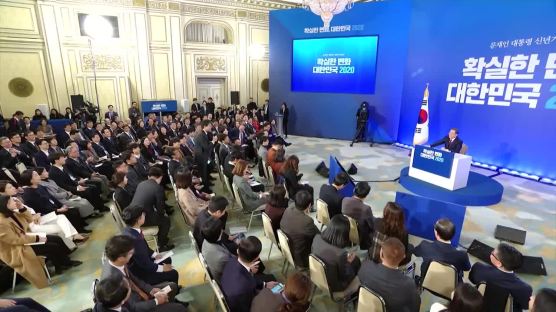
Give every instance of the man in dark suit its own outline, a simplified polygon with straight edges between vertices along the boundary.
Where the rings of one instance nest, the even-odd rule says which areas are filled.
[[[16,111],[12,116],[8,123],[9,124],[8,129],[8,133],[23,133],[25,129],[25,125],[23,119],[24,114],[20,111]]]
[[[210,97],[206,100],[208,100],[206,104],[206,115],[212,114],[210,115],[214,116],[215,110],[215,103],[213,101],[212,97]]]
[[[108,111],[105,114],[105,119],[107,118],[111,120],[109,121],[115,121],[118,116],[118,113],[113,110],[113,105],[109,105],[108,107]]]
[[[97,132],[94,126],[94,124],[92,120],[88,120],[86,123],[86,127],[83,130],[83,132],[89,140],[92,138],[93,134]]]
[[[252,299],[256,296],[257,292],[265,287],[271,289],[278,283],[270,282],[265,283],[255,278],[253,275],[258,272],[260,262],[259,257],[262,247],[260,240],[252,235],[240,241],[238,248],[238,258],[228,261],[224,268],[221,279],[221,287],[231,311],[238,312],[249,312],[250,310]]]
[[[398,266],[405,257],[405,248],[403,244],[399,239],[391,237],[385,240],[382,244],[380,253],[381,263],[376,263],[371,260],[364,261],[358,274],[362,286],[365,286],[379,294],[385,301],[387,311],[410,312],[418,312],[420,307],[420,296],[413,279],[404,275],[398,270]]]
[[[342,201],[342,209],[341,213],[350,217],[357,221],[360,245],[360,248],[364,250],[368,249],[371,245],[371,236],[374,226],[374,219],[371,207],[364,202],[371,190],[370,185],[366,182],[358,182],[355,188],[353,197],[345,197]]]
[[[102,175],[95,171],[94,167],[80,157],[80,153],[78,147],[74,145],[70,145],[66,150],[68,158],[66,159],[66,163],[64,167],[68,174],[76,178],[86,179],[86,185],[93,185],[101,191],[101,195],[104,200],[109,200],[108,196],[109,196],[110,191],[108,186],[110,182],[106,176]]]
[[[129,304],[126,302],[129,300],[131,293],[131,289],[128,281],[121,275],[117,275],[104,279],[96,284],[94,289],[95,305],[92,312],[111,312],[115,311],[124,312],[129,312]]]
[[[112,135],[112,133],[109,128],[104,128],[103,131],[101,141],[102,146],[107,150],[110,154],[115,155],[119,154],[118,145],[118,144]]]
[[[171,156],[171,158],[168,162],[168,170],[171,176],[175,178],[175,175],[178,171],[186,169],[187,167],[183,158],[183,155],[180,149],[181,148],[169,147],[167,148],[170,156]]]
[[[157,235],[160,248],[161,251],[167,251],[173,249],[174,245],[169,243],[168,235],[170,227],[170,218],[166,215],[165,208],[166,208],[165,201],[164,190],[160,183],[162,181],[163,175],[162,169],[158,167],[151,167],[149,171],[147,180],[139,183],[135,192],[131,205],[139,205],[143,207],[146,215],[145,226],[158,226],[159,230]]]
[[[136,141],[136,140],[132,133],[131,133],[129,125],[124,125],[123,129],[124,131],[118,135],[117,136],[119,151],[122,152],[127,149],[128,145],[131,143]]]
[[[443,144],[445,149],[450,151],[451,152],[456,153],[460,153],[463,143],[463,142],[458,136],[459,132],[457,128],[451,128],[447,136],[435,142],[430,145],[432,147],[438,146]]]
[[[210,158],[213,143],[209,139],[208,135],[212,130],[212,123],[208,120],[203,120],[201,126],[202,124],[202,131],[195,137],[194,142],[195,161],[201,177],[204,186],[203,191],[207,193],[213,193],[210,189],[211,184],[209,176],[209,167],[208,165]]]
[[[328,205],[328,209],[330,218],[337,214],[340,214],[342,210],[342,200],[343,198],[339,191],[344,188],[349,181],[348,175],[344,172],[341,172],[336,175],[332,185],[325,184],[321,186],[319,197],[322,200]]]
[[[218,152],[218,159],[220,164],[222,165],[227,156],[230,152],[230,139],[227,134],[222,133],[218,135],[218,139],[221,143]]]
[[[95,133],[92,138],[92,146],[94,150],[98,157],[102,158],[103,157],[107,157],[107,159],[111,159],[112,158],[112,154],[102,145],[101,140],[101,136],[97,133]]]
[[[193,102],[191,106],[191,111],[193,114],[197,113],[201,110],[201,106],[198,102],[198,100],[197,98],[193,98]]]
[[[39,150],[36,140],[36,137],[34,132],[33,131],[29,131],[25,133],[25,137],[26,141],[21,144],[22,151],[32,158]]]
[[[320,232],[314,223],[312,218],[308,214],[313,202],[313,199],[308,191],[302,190],[297,192],[295,199],[295,207],[288,207],[285,211],[280,222],[280,229],[286,234],[289,239],[290,244],[290,248],[296,267],[304,268],[308,268],[309,264],[309,255],[311,251],[311,247],[314,236]]]
[[[0,137],[0,168],[15,169],[18,162],[18,151],[14,148],[13,148],[11,140],[7,137]]]
[[[35,153],[33,157],[34,157],[36,165],[39,167],[43,167],[49,170],[51,166],[51,163],[49,159],[50,152],[49,151],[49,146],[50,148],[48,141],[45,139],[39,139],[38,142],[39,151]]]
[[[58,133],[57,139],[61,147],[65,147],[67,146],[67,142],[72,138],[70,138],[71,128],[71,123],[69,123],[64,125],[64,131],[60,133]]]
[[[137,166],[137,159],[131,151],[124,151],[121,156],[122,160],[127,164],[127,171],[126,176],[128,181],[127,185],[127,189],[132,195],[135,194],[138,184],[146,179],[139,173]]]
[[[134,254],[131,259],[129,266],[131,272],[142,280],[150,284],[158,284],[164,282],[172,282],[177,284],[179,277],[178,273],[172,266],[172,261],[170,257],[158,264],[154,262],[163,256],[150,249],[143,235],[141,228],[145,221],[145,215],[143,207],[130,205],[122,213],[122,220],[126,223],[127,227],[123,230],[122,234],[128,235],[134,239]]]
[[[152,285],[145,282],[134,275],[128,268],[128,264],[134,252],[134,239],[126,235],[116,235],[109,239],[105,247],[105,255],[107,259],[104,264],[102,269],[101,280],[112,278],[123,278],[128,281],[131,289],[131,294],[128,303],[131,311],[138,311],[142,312],[153,311],[187,311],[184,306],[173,302],[178,289],[176,283],[163,283],[156,285]],[[168,286],[171,292],[166,293],[161,290]]]
[[[532,294],[532,287],[520,279],[514,272],[522,263],[522,254],[512,246],[502,242],[490,255],[491,265],[476,262],[472,267],[469,276],[469,280],[476,285],[484,281],[487,285],[492,284],[501,288],[508,290],[513,298],[513,311],[521,311],[528,308],[528,301]]]
[[[18,161],[19,162],[23,163],[26,167],[35,167],[35,164],[33,162],[32,156],[29,156],[25,151],[22,145],[21,140],[22,135],[18,133],[13,133],[9,135],[9,138],[12,144],[12,148],[15,149],[16,153],[16,157]]]
[[[229,203],[227,199],[223,196],[218,195],[211,198],[207,209],[201,212],[197,217],[193,226],[193,235],[196,243],[201,251],[204,239],[202,232],[202,228],[206,221],[211,218],[218,219],[222,222],[223,228],[227,227],[226,226],[227,219],[228,213],[227,215],[226,209]],[[226,243],[225,245],[231,253],[236,254],[237,245],[228,239],[230,237],[225,233],[223,233],[222,241]],[[231,243],[227,244],[229,240]]]
[[[463,272],[468,271],[471,267],[467,253],[464,251],[460,251],[453,247],[450,240],[452,239],[455,233],[455,225],[448,219],[444,218],[437,221],[434,226],[434,231],[436,240],[433,242],[423,241],[415,248],[413,252],[415,256],[424,258],[421,268],[421,276],[425,276],[426,272],[431,261],[437,261],[452,265],[457,269],[459,282],[461,282],[463,278]]]

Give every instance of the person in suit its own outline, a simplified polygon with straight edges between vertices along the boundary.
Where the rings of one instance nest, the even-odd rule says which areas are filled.
[[[109,154],[113,155],[117,155],[120,153],[118,149],[118,142],[113,138],[112,133],[109,128],[104,128],[102,131],[102,136],[100,144],[104,147]]]
[[[456,153],[460,153],[461,149],[463,145],[463,141],[458,137],[460,131],[456,128],[451,128],[448,134],[440,140],[436,141],[429,146],[433,147],[438,146],[443,144],[445,149],[450,151],[451,152]]]
[[[197,98],[193,98],[193,102],[191,106],[191,112],[194,114],[198,113],[201,109],[201,105],[198,103],[198,99]]]
[[[171,146],[166,148],[166,154],[171,157],[167,164],[169,174],[173,177],[175,177],[176,173],[184,170],[188,167],[186,163],[183,155],[179,147],[173,147]]]
[[[261,114],[262,118],[261,121],[269,121],[270,118],[268,117],[270,116],[269,111],[269,101],[270,100],[266,99],[261,110]]]
[[[194,143],[195,161],[200,173],[204,187],[203,191],[207,193],[213,193],[210,189],[211,183],[209,178],[209,174],[208,163],[209,162],[212,149],[213,142],[210,141],[208,135],[212,130],[212,123],[208,120],[203,120],[201,124],[203,130],[195,136]],[[216,135],[213,139],[216,140]]]
[[[127,303],[130,311],[145,312],[150,311],[187,311],[183,305],[173,302],[178,289],[178,287],[175,283],[167,282],[155,285],[149,284],[135,276],[127,266],[134,253],[134,239],[127,235],[117,235],[112,237],[107,241],[104,252],[107,259],[104,263],[100,281],[111,278],[123,278],[128,282],[132,291]],[[161,290],[168,286],[171,289],[169,293],[162,292]]]
[[[311,251],[315,256],[323,261],[327,265],[326,275],[329,287],[332,292],[338,292],[342,291],[348,296],[356,292],[359,287],[359,282],[357,276],[361,263],[359,259],[355,253],[347,252],[344,250],[351,244],[349,239],[350,225],[349,221],[344,215],[335,215],[332,219],[322,234],[317,234],[313,240]]]
[[[221,287],[231,311],[238,312],[249,312],[251,307],[252,300],[261,289],[266,288],[272,289],[277,283],[273,281],[264,283],[256,278],[252,275],[258,272],[260,262],[259,257],[262,247],[260,240],[252,235],[240,241],[238,248],[238,257],[227,262],[222,273],[221,282]]]
[[[162,181],[163,175],[162,169],[158,167],[150,167],[148,175],[148,179],[142,182],[140,182],[134,195],[132,200],[131,205],[139,205],[143,207],[146,215],[145,226],[158,226],[159,229],[157,237],[158,238],[159,250],[166,251],[173,249],[174,245],[169,243],[168,235],[170,227],[170,218],[166,215],[165,208],[165,199],[164,190],[160,183]]]
[[[342,210],[342,203],[343,197],[339,191],[343,189],[350,180],[349,176],[343,171],[336,175],[332,185],[324,184],[320,187],[319,198],[325,202],[328,206],[328,210],[330,218],[331,218],[337,214],[340,214]]]
[[[354,190],[354,195],[351,197],[345,197],[342,201],[342,208],[341,213],[350,217],[356,220],[358,229],[360,246],[361,249],[365,250],[369,248],[371,244],[371,236],[374,226],[374,219],[371,207],[364,202],[371,190],[370,185],[366,182],[358,182]]]
[[[136,141],[136,139],[131,132],[130,127],[130,126],[126,124],[123,128],[123,132],[117,135],[117,142],[119,151],[122,152],[126,150],[128,148],[129,144]]]
[[[236,164],[232,173],[234,174],[233,180],[233,184],[237,186],[240,198],[243,204],[244,211],[251,212],[263,205],[265,205],[268,201],[267,193],[260,192],[256,193],[253,191],[249,182],[252,175],[245,160],[239,160]]]
[[[213,101],[212,97],[208,97],[206,105],[206,115],[210,115],[214,116],[215,112],[215,103]]]
[[[22,111],[16,111],[12,116],[8,123],[9,125],[8,129],[8,133],[23,133],[25,128],[24,126],[23,117],[24,115]]]
[[[114,111],[114,109],[113,105],[108,105],[108,111],[106,112],[104,117],[110,119],[110,121],[116,121],[117,117],[119,117],[118,113]]]
[[[287,208],[282,217],[280,224],[280,229],[288,236],[290,243],[290,248],[296,267],[304,268],[308,268],[308,258],[311,250],[311,246],[314,238],[320,232],[314,223],[312,218],[308,215],[313,203],[313,199],[307,191],[302,190],[297,193],[295,199],[295,207],[291,207]]]
[[[21,150],[31,158],[39,151],[39,148],[37,144],[36,139],[35,132],[31,130],[25,133],[25,142],[21,143]]]
[[[111,277],[102,280],[97,283],[94,289],[95,304],[93,308],[93,312],[113,312],[117,311],[122,312],[129,312],[129,306],[127,303],[131,295],[131,288],[127,279],[124,279],[123,275],[119,275]]]
[[[143,175],[139,165],[138,166],[138,161],[134,154],[130,151],[126,151],[121,154],[122,160],[126,163],[127,167],[126,177],[127,179],[127,189],[131,195],[135,194],[138,184],[146,179]]]
[[[269,199],[265,207],[264,211],[268,216],[271,220],[271,224],[274,232],[275,237],[277,237],[277,231],[280,227],[280,223],[284,213],[287,208],[289,204],[289,200],[285,197],[286,191],[284,187],[280,185],[276,185],[270,192]]]
[[[74,178],[75,180],[68,174],[64,167],[66,160],[64,153],[51,153],[48,158],[52,165],[49,171],[49,178],[51,179],[59,186],[75,195],[85,198],[92,204],[96,211],[108,211],[109,209],[103,205],[103,203],[100,197],[100,192],[94,186],[85,184],[86,180]]]
[[[132,101],[131,106],[128,110],[128,115],[131,120],[134,121],[141,117],[140,108],[139,110],[138,104],[136,101]]]
[[[429,242],[424,240],[414,249],[413,254],[424,259],[421,268],[421,276],[425,276],[426,272],[431,261],[437,261],[452,265],[457,269],[459,282],[462,282],[463,278],[463,272],[468,271],[471,267],[468,255],[465,251],[460,251],[451,246],[451,240],[455,233],[455,226],[449,219],[443,218],[437,221],[434,226],[434,232],[436,240],[433,242]]]
[[[288,194],[291,198],[295,198],[295,194],[300,190],[305,190],[309,192],[314,199],[314,191],[313,187],[307,184],[300,183],[300,179],[302,178],[303,174],[299,172],[299,158],[295,155],[290,155],[287,159],[283,166],[282,166],[280,174],[284,177],[285,181],[285,186],[288,190]]]
[[[199,214],[193,226],[193,235],[196,243],[201,251],[204,240],[204,238],[201,230],[204,223],[211,218],[218,219],[222,222],[223,228],[226,228],[227,219],[228,215],[226,211],[229,202],[224,196],[216,195],[210,199],[208,208],[204,211]],[[223,233],[222,239],[221,241],[232,254],[237,254],[237,244],[233,241],[236,237],[236,235],[230,236],[226,233]]]
[[[287,102],[283,102],[280,109],[280,114],[284,115],[283,116],[283,130],[285,137],[286,139],[288,135],[288,129],[289,113],[289,109],[286,103]]]
[[[476,287],[468,283],[459,283],[455,289],[452,297],[449,303],[445,306],[437,302],[432,305],[429,312],[447,312],[458,311],[475,312],[479,312],[483,311],[483,297]]]
[[[24,311],[33,312],[50,312],[50,310],[45,307],[31,298],[11,298],[9,299],[0,299],[0,311],[5,312],[26,312]]]
[[[267,165],[271,167],[273,171],[276,180],[278,175],[281,171],[281,169],[285,161],[284,156],[285,153],[284,150],[285,141],[280,137],[276,137],[267,153],[267,160],[266,158]]]
[[[206,261],[213,278],[220,283],[223,270],[226,264],[230,261],[234,259],[234,256],[221,241],[224,236],[224,230],[222,220],[214,218],[210,218],[201,226],[201,232],[204,240],[201,251]]]
[[[70,138],[71,132],[71,123],[68,123],[64,125],[64,131],[60,133],[57,134],[58,141],[61,145],[61,146],[65,147],[67,146],[67,142],[71,140],[71,136]]]
[[[478,284],[484,281],[487,285],[492,284],[501,288],[508,290],[513,298],[513,311],[521,311],[528,308],[529,299],[532,294],[532,287],[520,279],[513,271],[517,269],[521,266],[523,256],[515,247],[501,242],[490,255],[490,260],[492,265],[483,264],[478,262],[473,265],[469,274],[469,280],[474,284]]]
[[[178,273],[172,266],[172,259],[168,258],[158,264],[154,262],[163,256],[150,249],[143,235],[141,228],[145,221],[145,215],[143,207],[135,205],[131,205],[123,209],[122,218],[127,226],[123,230],[122,234],[128,235],[134,239],[134,253],[129,264],[129,268],[132,273],[140,279],[150,284],[157,284],[165,282],[172,282],[177,284],[179,277]]]
[[[127,185],[128,181],[125,172],[115,172],[113,176],[112,183],[115,187],[114,192],[114,196],[115,200],[118,205],[122,210],[129,206],[134,196],[127,190]]]
[[[309,308],[313,285],[309,276],[301,272],[295,272],[289,275],[282,291],[275,293],[271,290],[267,288],[261,290],[253,300],[251,306],[251,312],[284,311],[307,311]]]
[[[46,168],[48,171],[50,168],[51,164],[49,160],[50,151],[49,150],[49,146],[50,148],[48,141],[45,139],[39,139],[38,142],[39,151],[38,152],[34,154],[34,159],[37,166]]]
[[[221,133],[216,137],[218,137],[218,141],[221,143],[218,152],[219,163],[222,164],[230,153],[231,148],[230,145],[230,138],[225,133]]]
[[[413,279],[404,275],[398,270],[398,266],[405,257],[405,247],[401,241],[394,236],[385,240],[382,244],[380,255],[381,263],[376,263],[370,260],[365,260],[362,264],[358,274],[361,285],[365,286],[379,294],[385,301],[387,311],[414,312],[418,312],[420,307],[420,295]]]
[[[396,202],[388,202],[383,209],[383,218],[375,218],[374,227],[374,237],[371,243],[371,247],[369,249],[369,258],[378,263],[380,260],[380,242],[389,237],[396,237],[405,245],[405,259],[401,262],[401,266],[407,264],[411,259],[411,252],[412,246],[410,246],[408,238],[408,232],[405,226],[405,215],[403,210]]]
[[[68,158],[67,159],[64,167],[70,175],[77,178],[86,179],[86,184],[91,185],[95,185],[101,192],[101,196],[104,200],[108,200],[108,196],[110,192],[109,186],[109,181],[106,176],[102,175],[95,171],[93,166],[87,161],[83,160],[80,156],[79,148],[76,146],[69,146],[66,150]]]
[[[44,256],[51,261],[55,268],[55,273],[60,274],[64,270],[73,267],[81,265],[83,262],[71,260],[69,256],[71,251],[64,243],[60,237],[52,235],[46,235],[46,237],[38,235],[28,235],[25,233],[30,233],[30,223],[35,222],[30,212],[20,204],[19,200],[15,197],[1,195],[0,198],[0,260],[12,268],[37,288],[43,288],[48,286],[46,275],[43,268],[44,261],[36,256]]]
[[[12,147],[12,143],[8,137],[0,137],[0,168],[15,169],[18,162],[18,151]]]
[[[13,133],[8,136],[11,146],[11,148],[8,148],[8,152],[15,151],[15,157],[17,161],[18,162],[23,164],[27,167],[34,167],[35,165],[33,162],[32,157],[26,154],[21,145],[21,135],[17,133]]]
[[[201,186],[193,184],[193,177],[190,171],[186,170],[187,171],[178,171],[175,177],[175,182],[177,190],[177,198],[180,206],[186,219],[188,224],[193,225],[199,215],[208,208],[209,204],[208,198],[206,201],[204,196],[197,196],[196,193],[199,192],[196,188]]]
[[[101,141],[102,141],[101,135],[99,133],[95,133],[92,138],[92,147],[97,156],[100,158],[106,157],[108,159],[112,159],[112,155],[104,146]]]

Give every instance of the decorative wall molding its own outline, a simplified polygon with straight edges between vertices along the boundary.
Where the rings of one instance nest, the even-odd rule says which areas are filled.
[[[124,71],[125,68],[122,57],[121,55],[115,55],[102,54],[98,55],[93,55],[96,62],[96,71]],[[93,59],[91,54],[82,54],[81,59],[82,71],[93,71]]]
[[[227,72],[227,65],[225,57],[211,56],[203,56],[195,55],[195,70],[198,72],[215,72],[220,73]]]
[[[215,7],[206,6],[190,5],[181,5],[181,13],[184,14],[190,13],[197,14],[216,16],[231,17],[236,17],[236,11],[232,9],[228,9]]]

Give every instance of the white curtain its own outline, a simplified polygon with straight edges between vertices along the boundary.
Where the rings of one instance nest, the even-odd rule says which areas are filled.
[[[215,43],[220,44],[230,43],[227,35],[226,30],[223,26],[219,25],[210,24],[206,23],[195,22],[188,25],[186,31],[186,41],[191,42]]]

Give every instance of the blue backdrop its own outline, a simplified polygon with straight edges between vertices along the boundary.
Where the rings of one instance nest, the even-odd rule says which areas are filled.
[[[270,93],[271,111],[277,111],[282,100],[290,105],[290,133],[308,136],[351,139],[355,130],[355,113],[361,101],[368,100],[371,106],[371,133],[376,141],[399,141],[406,144],[411,144],[425,85],[429,83],[430,142],[446,134],[450,127],[457,127],[474,160],[556,179],[556,164],[553,151],[556,138],[556,35],[553,28],[556,17],[556,0],[523,1],[519,0],[427,0],[391,0],[382,2],[357,3],[351,10],[334,17],[329,33],[320,33],[318,27],[323,26],[320,18],[309,11],[301,9],[274,11],[270,12]],[[376,35],[379,39],[376,67],[375,94],[356,94],[291,92],[292,39],[364,35]]]
[[[334,17],[329,33],[316,33],[323,23],[320,17],[304,9],[282,10],[270,11],[270,102],[272,114],[278,110],[282,102],[287,102],[290,109],[289,132],[293,134],[318,137],[350,139],[355,135],[356,120],[355,116],[357,109],[362,101],[368,101],[371,109],[371,121],[368,135],[374,135],[376,141],[395,141],[397,137],[399,113],[403,83],[403,76],[407,49],[410,6],[409,0],[400,0],[372,3],[358,3],[351,10]],[[337,37],[348,37],[350,36],[378,36],[378,48],[376,64],[376,81],[374,94],[291,92],[292,44],[294,39]]]
[[[556,79],[545,79],[547,59],[550,53],[556,53],[556,0],[521,1],[517,0],[472,0],[460,1],[431,0],[427,1],[412,1],[412,13],[409,50],[402,101],[399,134],[399,142],[411,144],[425,85],[429,82],[429,98],[430,128],[429,143],[446,135],[450,127],[459,127],[460,136],[469,147],[469,153],[475,160],[539,175],[556,178],[556,163],[553,150],[556,139],[556,92]],[[523,87],[523,83],[540,85],[540,94],[529,98],[536,101],[536,107],[532,108],[530,103],[520,103],[518,92],[536,91],[531,87]],[[469,76],[464,76],[465,60],[471,58],[481,59],[492,65],[480,71],[466,72]],[[472,96],[462,99],[462,85],[459,98],[456,85],[448,96],[449,83],[478,83],[480,88],[466,89],[466,94]],[[519,54],[531,64],[531,55],[537,54],[539,64],[531,70],[517,62]],[[499,103],[504,101],[512,84],[511,104]],[[498,56],[498,64],[492,61],[493,56]],[[505,56],[513,57],[508,61],[503,60]],[[501,94],[491,98],[491,94]],[[532,78],[525,76],[532,73]],[[475,63],[480,66],[481,60]]]

